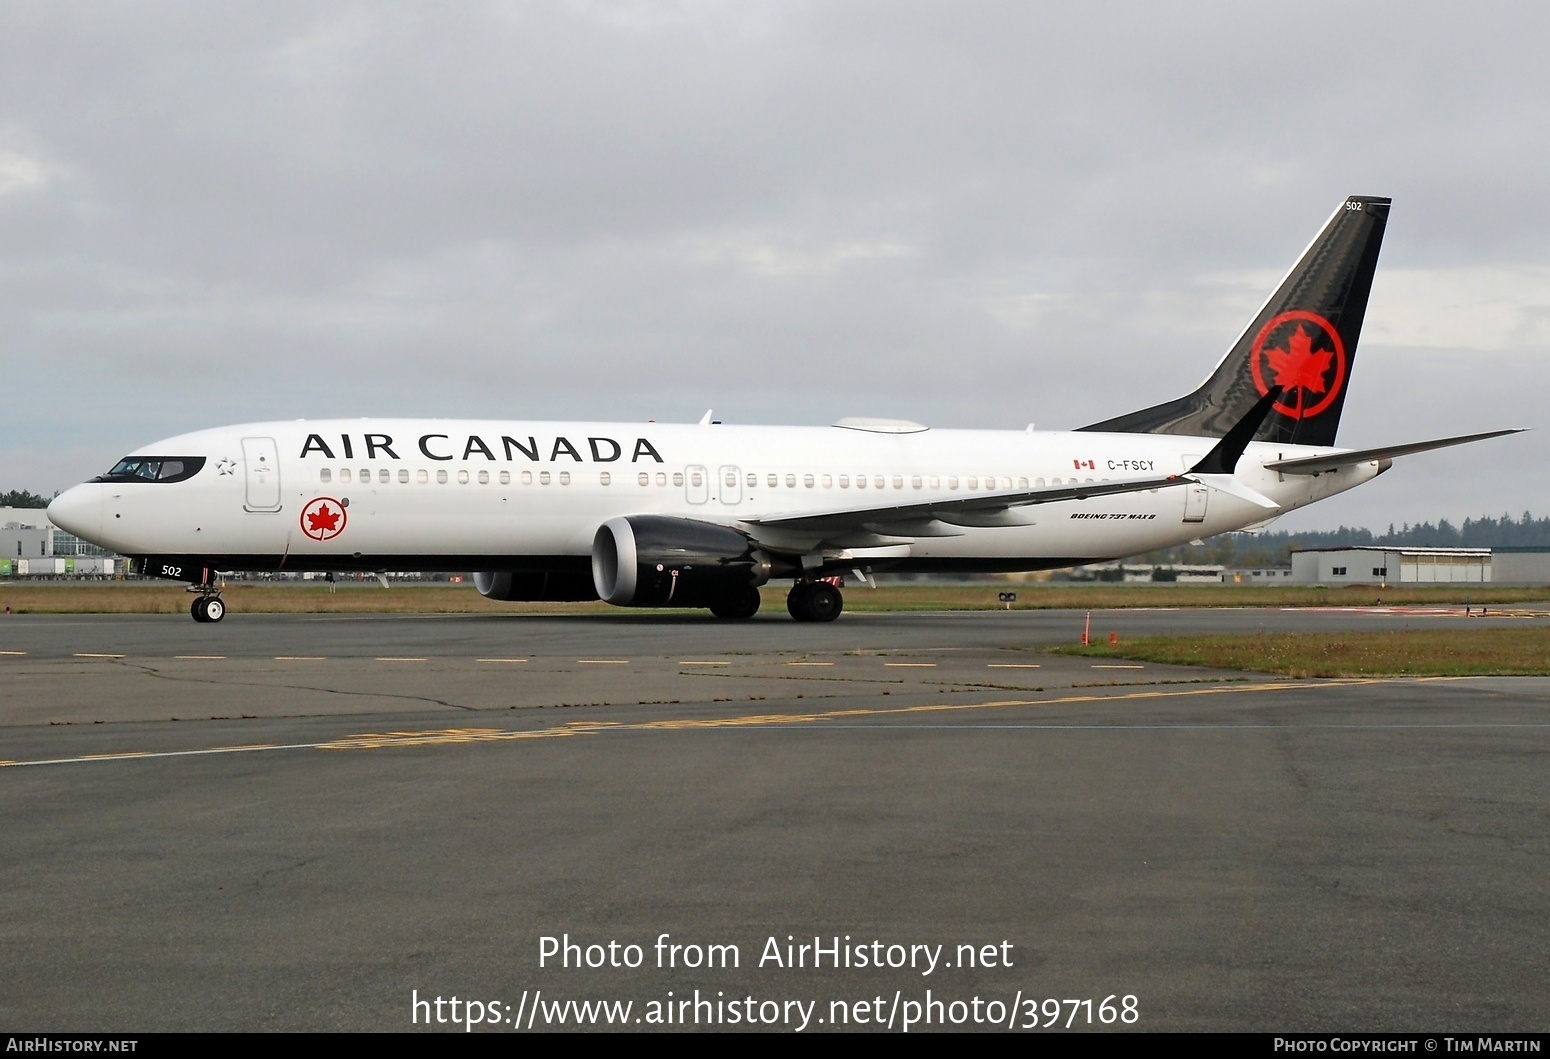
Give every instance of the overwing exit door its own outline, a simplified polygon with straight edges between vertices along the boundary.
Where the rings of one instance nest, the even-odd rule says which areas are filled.
[[[739,468],[735,466],[726,465],[719,468],[720,480],[718,494],[719,500],[726,505],[735,505],[741,502],[741,480]]]
[[[686,500],[692,504],[702,504],[707,502],[709,498],[709,473],[705,466],[699,465],[691,465],[685,468],[685,478]]]
[[[281,490],[280,471],[277,447],[274,439],[265,437],[250,437],[241,440],[244,459],[246,494],[245,509],[251,512],[278,512],[281,508]]]

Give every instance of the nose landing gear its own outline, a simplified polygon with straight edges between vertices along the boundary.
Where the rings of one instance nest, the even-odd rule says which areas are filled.
[[[794,619],[800,622],[827,622],[835,620],[843,610],[843,597],[838,585],[832,579],[821,579],[814,581],[796,583],[789,594],[787,602],[788,611]]]
[[[220,597],[220,587],[215,580],[215,571],[207,566],[201,569],[202,579],[200,583],[189,586],[189,591],[199,593],[190,605],[190,614],[197,623],[218,623],[224,618],[226,610],[225,604]]]
[[[202,595],[193,600],[190,607],[190,614],[196,622],[205,623],[218,623],[224,618],[226,608],[219,595]]]

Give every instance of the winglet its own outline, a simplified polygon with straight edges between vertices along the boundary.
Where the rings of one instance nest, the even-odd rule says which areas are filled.
[[[1231,475],[1235,472],[1236,464],[1281,395],[1282,388],[1274,385],[1227,433],[1197,465],[1190,469],[1189,474]]]

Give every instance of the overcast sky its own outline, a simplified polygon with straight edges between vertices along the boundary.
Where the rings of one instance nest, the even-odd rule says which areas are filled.
[[[1550,366],[1550,14],[1531,4],[776,3],[116,4],[0,2],[0,489],[60,490],[156,438],[225,422],[338,415],[695,420],[710,406],[726,421],[823,424],[845,415],[893,415],[940,426],[1073,428],[1192,390],[1241,331],[1270,287],[1346,194],[1392,195],[1396,199],[1341,427],[1341,443],[1362,446],[1519,425],[1538,433],[1405,460],[1376,483],[1283,519],[1276,528],[1327,528],[1531,510],[1550,515],[1544,405]]]

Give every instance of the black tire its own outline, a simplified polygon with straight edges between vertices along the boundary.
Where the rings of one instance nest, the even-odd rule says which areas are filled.
[[[197,597],[191,601],[190,609],[190,613],[193,620],[199,623],[206,623],[208,619],[205,614],[203,605],[204,601],[202,597]]]
[[[812,585],[808,583],[799,583],[794,585],[788,595],[787,602],[788,612],[792,618],[799,622],[806,622],[815,620],[811,615],[809,603]]]
[[[807,603],[807,609],[810,616],[808,620],[818,622],[829,622],[835,620],[843,610],[843,596],[839,589],[826,582],[817,582],[811,585]]]
[[[711,603],[709,608],[716,617],[728,620],[749,620],[758,612],[761,602],[761,597],[758,589],[751,586],[745,586]]]

